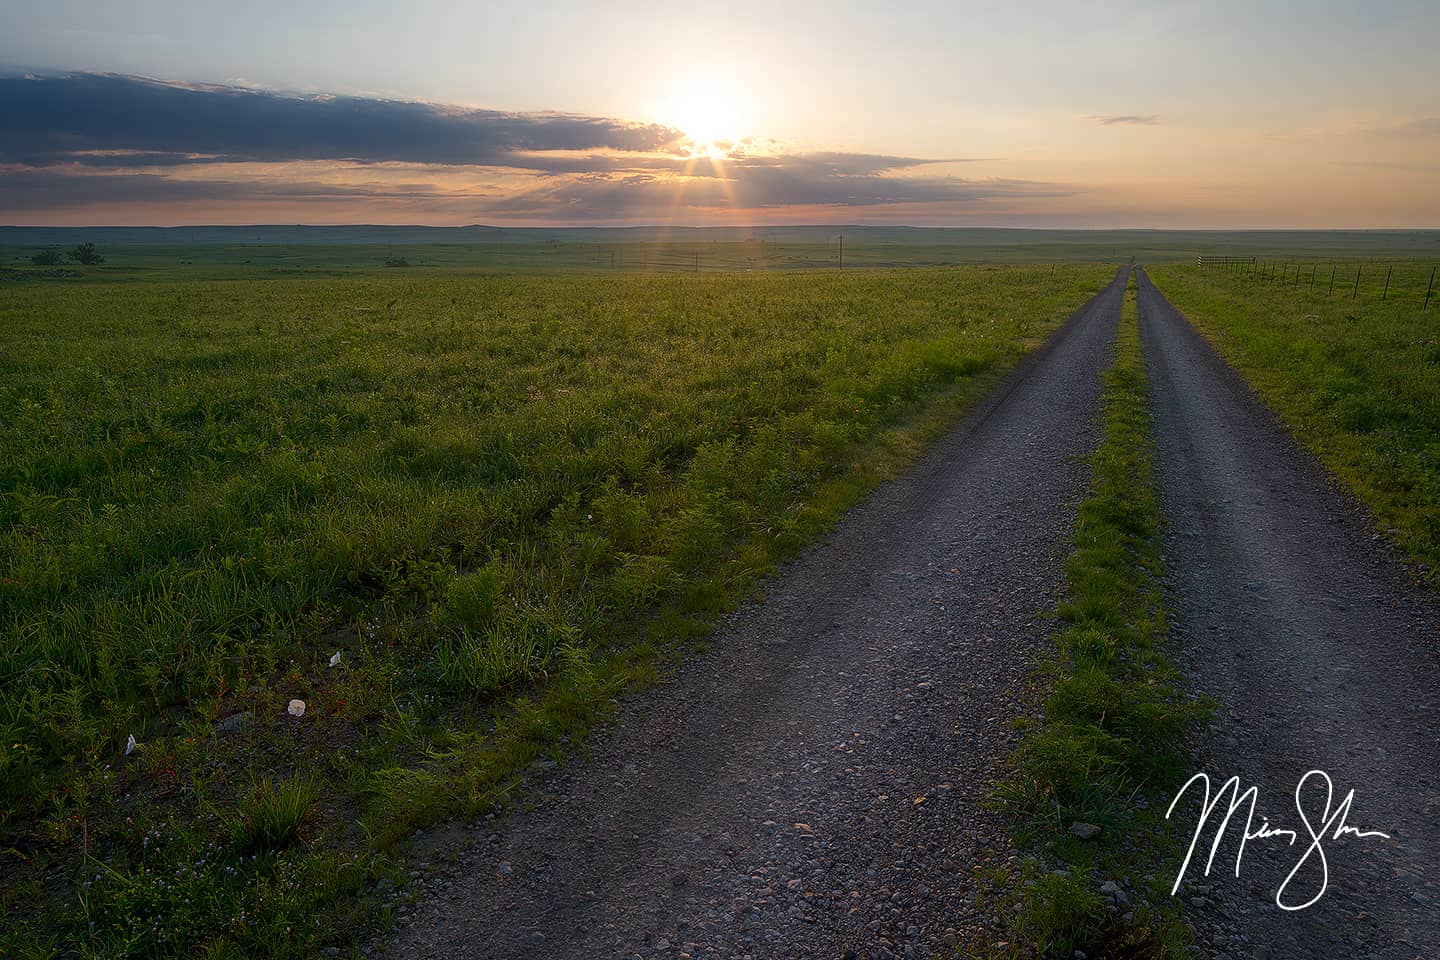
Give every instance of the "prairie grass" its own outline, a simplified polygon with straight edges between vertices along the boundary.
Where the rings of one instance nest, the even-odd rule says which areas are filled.
[[[0,952],[48,957],[62,945],[89,954],[307,956],[359,936],[353,917],[386,918],[365,885],[396,870],[406,836],[444,817],[485,812],[506,799],[529,762],[573,748],[626,687],[649,680],[774,567],[886,475],[1106,282],[1109,267],[1047,267],[673,277],[517,277],[28,285],[0,290],[0,715],[0,828],[13,855],[3,862]],[[241,809],[257,850],[213,849]],[[297,769],[320,791],[303,845],[288,843],[307,795]],[[285,714],[291,697],[307,702],[303,718]]]
[[[234,831],[236,844],[243,853],[259,852],[273,853],[286,848],[298,839],[301,829],[311,817],[320,789],[315,777],[302,774],[277,783],[267,777],[260,780],[243,799],[237,812]]]
[[[1440,587],[1440,331],[1440,294],[1424,312],[1424,289],[1432,264],[1398,264],[1387,300],[1383,298],[1384,267],[1368,268],[1356,295],[1352,284],[1339,285],[1332,296],[1323,282],[1314,287],[1262,280],[1255,274],[1204,272],[1190,265],[1166,265],[1149,271],[1157,286],[1210,340],[1299,439],[1367,507],[1380,530],[1406,550],[1430,585]]]
[[[1187,697],[1163,649],[1166,633],[1159,552],[1161,517],[1154,485],[1147,387],[1133,275],[1125,299],[1114,365],[1105,374],[1102,441],[1091,462],[1094,472],[1090,493],[1080,504],[1053,653],[1038,675],[1045,699],[1039,717],[1029,723],[995,798],[1012,819],[1018,839],[1037,859],[1011,880],[1008,905],[1016,956],[1023,945],[1044,957],[1070,957],[1077,948],[1094,957],[1187,957],[1185,932],[1160,877],[1176,839],[1155,811],[1186,775],[1182,742],[1187,726],[1209,708]],[[1113,880],[1139,900],[1125,918],[1107,911],[1096,889],[1101,878]],[[1076,822],[1101,828],[1095,839],[1080,839],[1069,832]]]

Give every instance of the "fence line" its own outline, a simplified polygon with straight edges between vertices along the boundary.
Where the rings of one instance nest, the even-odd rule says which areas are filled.
[[[1360,288],[1367,275],[1366,264],[1377,268],[1368,275],[1375,278],[1365,282],[1370,295],[1377,291],[1381,302],[1388,301],[1393,287],[1400,300],[1413,297],[1422,301],[1422,311],[1427,311],[1434,296],[1437,276],[1440,272],[1440,266],[1433,264],[1427,278],[1422,261],[1408,260],[1401,262],[1398,274],[1395,264],[1370,258],[1354,261],[1356,272],[1352,283],[1351,300],[1358,300]],[[1303,262],[1264,260],[1251,256],[1196,256],[1197,267],[1203,270],[1220,269],[1236,272],[1253,282],[1288,282],[1292,288],[1297,289],[1303,276]],[[1333,297],[1341,263],[1331,258],[1331,271],[1325,293],[1326,297]],[[1315,290],[1320,262],[1312,262],[1307,287]],[[1379,280],[1378,267],[1385,265],[1384,280]],[[1414,274],[1409,271],[1418,267]]]

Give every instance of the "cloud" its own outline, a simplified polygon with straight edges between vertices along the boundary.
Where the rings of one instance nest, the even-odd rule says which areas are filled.
[[[1158,115],[1150,114],[1133,114],[1129,115],[1095,115],[1087,116],[1086,119],[1105,126],[1116,125],[1143,125],[1148,126],[1159,125],[1161,121]]]
[[[675,178],[642,171],[540,177],[521,187],[481,183],[435,183],[373,179],[349,183],[305,178],[298,172],[295,180],[224,178],[177,178],[150,172],[73,172],[66,170],[17,170],[0,177],[0,211],[29,220],[39,214],[118,205],[139,208],[231,205],[272,210],[279,204],[301,209],[342,206],[380,209],[402,203],[460,222],[523,220],[579,223],[658,222],[680,216],[809,208],[877,209],[889,205],[971,205],[995,200],[1067,196],[1074,191],[1054,185],[1018,180],[941,177],[889,177],[877,174],[815,173],[815,162],[800,154],[752,164],[729,162],[724,174]]]
[[[1397,161],[1367,160],[1336,160],[1331,162],[1339,166],[1358,167],[1382,170],[1411,171],[1431,171],[1440,170],[1440,162],[1419,162]]]
[[[662,125],[561,113],[517,113],[371,98],[284,94],[245,87],[169,83],[127,76],[81,74],[56,77],[0,77],[0,212],[35,220],[49,211],[184,209],[316,210],[324,205],[332,218],[348,208],[354,219],[399,206],[438,218],[584,222],[648,222],[720,212],[961,204],[1070,193],[1062,186],[1017,180],[962,178],[934,169],[979,158],[934,159],[848,152],[787,152],[772,142],[749,139],[725,145],[724,153],[695,155],[684,133]]]
[[[724,175],[673,180],[649,175],[614,176],[599,174],[576,179],[548,181],[493,202],[485,212],[533,218],[562,210],[567,220],[604,222],[624,218],[658,218],[678,209],[776,211],[787,207],[872,208],[893,205],[973,204],[990,200],[1066,196],[1074,192],[1067,187],[1021,180],[960,178],[951,176],[905,177],[885,175],[886,167],[870,173],[861,162],[857,173],[836,165],[831,155],[792,154],[765,158],[735,158],[717,163]]]
[[[0,211],[22,213],[116,203],[140,205],[160,203],[232,202],[237,204],[269,201],[410,200],[489,200],[496,195],[486,190],[460,191],[446,190],[428,183],[331,183],[303,180],[274,182],[241,180],[179,179],[148,173],[76,175],[61,171],[21,171],[0,176]]]
[[[1426,137],[1440,135],[1440,117],[1424,117],[1414,119],[1398,124],[1384,127],[1374,128],[1365,132],[1395,136]]]
[[[287,95],[247,88],[169,83],[119,75],[81,74],[56,77],[0,77],[0,162],[47,166],[104,152],[141,161],[149,154],[225,156],[229,159],[268,162],[305,160],[525,166],[525,156],[531,152],[593,150],[656,151],[677,147],[684,135],[666,126],[560,113],[515,113],[356,97]]]

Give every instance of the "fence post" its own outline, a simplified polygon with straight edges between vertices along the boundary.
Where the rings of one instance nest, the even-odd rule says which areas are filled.
[[[1327,297],[1333,295],[1334,282],[1335,280],[1337,266],[1332,263],[1332,273],[1329,284],[1329,289],[1327,293]]]
[[[1358,286],[1360,279],[1363,265],[1357,266],[1357,274],[1352,292],[1352,301],[1358,296]]]
[[[1423,309],[1428,311],[1428,306],[1431,298],[1431,294],[1433,289],[1436,270],[1434,266],[1432,266],[1432,271],[1426,293],[1425,301]]]
[[[1301,272],[1301,267],[1297,263],[1296,271],[1293,284],[1294,288],[1298,289],[1298,285],[1299,279]]]
[[[1390,283],[1391,275],[1393,269],[1393,265],[1390,265],[1387,269],[1387,273],[1383,292],[1382,293],[1382,302],[1386,300],[1388,296],[1388,287]]]

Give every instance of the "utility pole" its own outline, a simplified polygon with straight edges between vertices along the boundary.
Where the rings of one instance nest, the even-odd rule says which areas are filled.
[[[839,269],[843,269],[843,234],[839,236]]]
[[[1433,289],[1436,270],[1432,265],[1432,271],[1427,289],[1423,310],[1428,311],[1428,306],[1431,298],[1431,294]]]
[[[1382,302],[1388,298],[1388,288],[1390,284],[1391,274],[1393,270],[1393,265],[1390,265],[1387,269],[1386,279],[1384,286],[1384,290],[1382,293]]]

